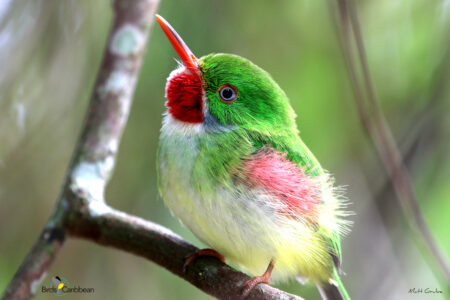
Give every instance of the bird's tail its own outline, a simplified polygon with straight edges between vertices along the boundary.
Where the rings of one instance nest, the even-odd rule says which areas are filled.
[[[337,270],[335,268],[333,273],[333,277],[330,281],[325,284],[321,285],[317,284],[317,288],[323,300],[351,300],[351,299],[346,290],[341,280]]]

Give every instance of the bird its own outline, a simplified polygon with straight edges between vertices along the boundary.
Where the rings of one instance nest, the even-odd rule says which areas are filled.
[[[163,17],[156,15],[156,19],[181,60],[178,67],[170,73],[165,87],[166,111],[163,116],[157,153],[158,188],[165,204],[174,215],[203,242],[211,248],[199,250],[186,258],[185,269],[201,256],[212,256],[222,261],[229,260],[242,270],[255,275],[243,285],[242,296],[247,297],[258,284],[298,279],[301,283],[306,279],[315,283],[323,299],[351,299],[341,280],[341,236],[349,231],[345,199],[329,173],[322,168],[319,162],[301,139],[296,123],[296,115],[286,94],[268,73],[250,61],[238,55],[219,53],[213,53],[197,59],[180,36]]]

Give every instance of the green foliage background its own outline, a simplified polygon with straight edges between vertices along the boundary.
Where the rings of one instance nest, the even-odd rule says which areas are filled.
[[[444,299],[450,295],[410,295],[407,290],[415,287],[443,289],[410,235],[392,192],[386,185],[385,173],[360,122],[336,34],[332,1],[293,0],[277,1],[212,1],[208,0],[176,1],[162,0],[159,12],[174,26],[197,56],[215,52],[235,53],[248,58],[271,73],[290,98],[297,114],[302,137],[326,169],[336,176],[337,184],[345,186],[355,214],[352,234],[343,239],[343,267],[347,274],[343,280],[354,299]],[[84,116],[112,17],[110,0],[9,0],[0,3],[0,293],[4,290],[52,211]],[[406,157],[422,210],[439,245],[450,260],[450,159],[450,75],[449,71],[450,4],[448,0],[366,0],[357,2],[371,70],[382,108]],[[114,207],[164,225],[201,247],[200,242],[168,212],[158,194],[156,183],[155,155],[164,103],[165,78],[176,65],[176,54],[158,26],[154,25],[127,127],[122,142],[115,172],[106,194],[107,202]],[[95,288],[95,294],[81,297],[97,299],[211,299],[201,292],[165,270],[140,258],[83,241],[70,239],[48,274],[68,278],[70,284]],[[301,286],[293,282],[278,286],[307,299],[320,299],[313,285]],[[49,295],[38,293],[36,299],[49,299]],[[50,277],[43,284],[50,284]],[[74,299],[81,296],[65,296]]]

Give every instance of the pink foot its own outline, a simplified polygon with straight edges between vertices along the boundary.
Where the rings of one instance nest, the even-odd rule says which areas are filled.
[[[270,284],[270,280],[272,269],[273,271],[274,263],[272,259],[267,269],[263,275],[261,276],[257,276],[245,282],[244,287],[243,294],[242,294],[244,298],[248,297],[248,296],[255,286],[261,283]]]

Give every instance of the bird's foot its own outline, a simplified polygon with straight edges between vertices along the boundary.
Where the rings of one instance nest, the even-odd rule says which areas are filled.
[[[185,262],[183,266],[183,272],[186,272],[188,266],[198,258],[202,256],[205,256],[214,257],[221,261],[221,262],[225,263],[225,257],[216,251],[212,249],[201,249],[185,257]]]
[[[243,292],[242,294],[244,298],[247,298],[248,296],[255,286],[261,283],[270,284],[270,280],[271,274],[274,266],[274,262],[275,261],[271,260],[267,269],[263,275],[254,277],[251,279],[245,282]]]

